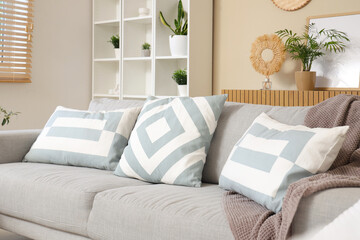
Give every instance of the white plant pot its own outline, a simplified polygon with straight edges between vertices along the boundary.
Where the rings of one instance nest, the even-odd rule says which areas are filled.
[[[188,39],[186,35],[170,35],[169,37],[170,51],[172,56],[187,56],[188,48]]]
[[[120,49],[119,48],[115,48],[114,50],[115,54],[115,58],[118,59],[120,59]]]
[[[141,52],[143,57],[150,57],[151,55],[151,50],[147,49],[148,50],[142,50],[142,52]]]
[[[187,95],[187,85],[178,85],[178,92],[180,97],[186,97]]]
[[[149,16],[150,12],[150,9],[148,8],[140,8],[138,9],[139,17],[142,17]]]

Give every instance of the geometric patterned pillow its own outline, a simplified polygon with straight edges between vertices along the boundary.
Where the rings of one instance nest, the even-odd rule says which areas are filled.
[[[47,163],[95,168],[107,170],[114,170],[116,167],[123,151],[127,144],[129,137],[141,108],[132,108],[114,111],[104,112],[94,112],[74,110],[61,107],[57,107],[55,112],[51,116],[43,130],[23,160],[27,162]]]
[[[118,166],[114,173],[119,176],[135,178],[154,183],[161,183],[200,187],[201,183],[202,172],[213,134],[216,128],[218,119],[220,115],[227,95],[219,95],[219,96],[199,97],[193,98],[185,97],[148,100],[145,104],[139,116],[134,129],[131,134],[128,145],[125,149]]]
[[[283,198],[289,185],[294,182],[301,179],[318,173],[327,171],[331,166],[337,156],[345,138],[346,133],[349,127],[347,126],[328,129],[324,128],[316,128],[312,129],[304,126],[291,126],[280,123],[272,119],[263,112],[259,117],[256,118],[251,126],[234,147],[222,171],[219,181],[220,187],[228,190],[235,191],[253,200],[267,208],[278,213],[281,209]]]

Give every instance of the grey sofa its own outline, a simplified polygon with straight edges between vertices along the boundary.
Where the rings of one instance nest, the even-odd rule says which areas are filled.
[[[220,173],[233,146],[260,112],[266,112],[272,117],[282,122],[295,125],[303,123],[308,107],[277,107],[232,103],[226,103],[214,135],[203,174],[203,184],[201,188],[195,188],[158,184],[151,184],[133,179],[114,176],[112,172],[86,168],[21,162],[41,130],[14,131],[0,131],[0,228],[34,239],[65,240],[104,239],[157,239],[199,239],[233,239],[222,205],[223,190],[217,186]],[[307,239],[360,199],[360,188],[342,188],[320,192],[302,200],[292,226],[292,239]],[[127,101],[96,100],[91,102],[89,110],[109,110],[128,107],[139,106],[143,102]]]

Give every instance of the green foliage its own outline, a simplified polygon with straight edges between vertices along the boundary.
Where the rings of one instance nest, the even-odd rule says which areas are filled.
[[[119,48],[119,35],[113,35],[108,42],[112,43],[112,44],[116,50],[117,49]]]
[[[0,108],[0,115],[3,115],[1,123],[1,127],[2,126],[6,125],[10,123],[10,120],[11,116],[17,115],[20,113],[16,112],[11,112],[13,111],[8,112],[8,111],[1,107]]]
[[[183,8],[183,5],[181,0],[179,0],[178,7],[178,17],[174,21],[175,28],[172,28],[167,22],[164,17],[162,12],[160,10],[160,19],[163,25],[167,27],[176,35],[187,35],[188,29],[188,22],[186,14]]]
[[[142,46],[142,49],[145,50],[150,50],[151,49],[151,45],[149,43],[145,42]]]
[[[172,79],[179,85],[186,85],[187,83],[187,73],[186,69],[182,70],[183,69],[178,69],[180,70],[176,70],[173,74]]]
[[[315,28],[315,24],[313,23],[308,26],[305,26],[305,30],[303,34],[299,35],[287,29],[277,31],[276,34],[281,38],[286,38],[285,44],[286,50],[290,55],[292,59],[296,60],[300,60],[302,64],[303,71],[310,71],[312,66],[313,61],[319,57],[325,55],[324,49],[326,51],[337,53],[345,51],[346,46],[345,42],[349,42],[350,41],[346,33],[332,29],[322,29],[318,32],[314,32]]]

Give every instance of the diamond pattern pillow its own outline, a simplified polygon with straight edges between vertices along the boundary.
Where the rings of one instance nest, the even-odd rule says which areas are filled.
[[[235,145],[222,171],[219,181],[219,186],[225,189],[235,191],[246,196],[273,211],[277,212],[281,210],[283,198],[289,185],[294,182],[302,178],[310,176],[320,172],[324,172],[329,169],[337,156],[345,138],[348,126],[332,128],[316,128],[312,129],[304,126],[292,126],[280,123],[270,118],[263,112],[253,123],[247,131]]]
[[[136,124],[129,140],[129,144],[125,149],[118,166],[115,171],[115,175],[136,178],[145,181],[156,183],[163,183],[190,186],[201,187],[201,182],[202,172],[209,146],[225,101],[227,97],[226,95],[191,98],[173,98],[150,100],[146,102],[139,116]]]
[[[52,115],[41,133],[25,157],[23,161],[28,162],[51,163],[56,164],[89,167],[108,170],[114,170],[116,167],[123,151],[128,142],[129,137],[141,108],[132,108],[121,110],[105,112],[97,112],[81,111],[58,107]]]

